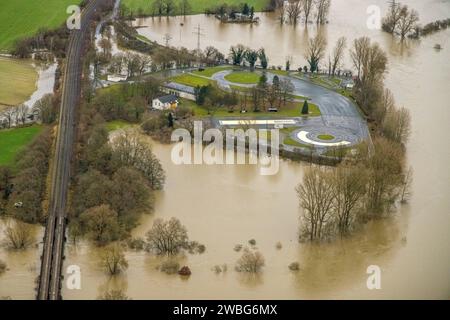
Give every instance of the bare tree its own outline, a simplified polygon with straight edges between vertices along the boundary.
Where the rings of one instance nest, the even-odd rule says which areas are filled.
[[[153,153],[150,144],[139,136],[139,133],[132,131],[127,131],[115,137],[111,142],[113,152],[112,159],[114,164],[118,166],[130,166],[142,173],[153,190],[158,190],[163,188],[165,178],[165,174],[160,162]]]
[[[374,111],[376,108],[376,104],[383,92],[383,83],[384,75],[387,70],[387,58],[386,54],[377,43],[371,44],[370,39],[366,37],[361,37],[363,38],[355,39],[353,47],[351,51],[351,56],[354,66],[357,71],[357,76],[355,90],[356,99],[359,105],[366,111],[368,115],[373,116]]]
[[[351,229],[356,218],[357,211],[362,203],[362,199],[365,194],[366,180],[367,182],[365,171],[362,167],[356,166],[351,166],[341,165],[334,172],[332,180],[332,191],[334,199],[333,206],[334,214],[337,220],[337,224],[338,230],[341,235],[348,233]]]
[[[411,191],[413,179],[413,170],[411,166],[403,176],[403,179],[400,194],[400,199],[401,203],[406,203],[409,199],[411,195]]]
[[[280,24],[284,24],[286,17],[286,12],[285,1],[283,0],[274,0],[276,1],[275,12],[276,10],[277,19],[279,20]]]
[[[389,10],[387,16],[383,18],[382,25],[382,29],[387,32],[392,34],[394,33],[400,18],[401,7],[399,3],[394,0],[393,0],[389,6]]]
[[[305,20],[305,25],[308,23],[310,15],[312,11],[314,0],[301,0],[302,2],[303,11]]]
[[[401,7],[398,23],[397,22],[396,29],[399,34],[400,34],[402,41],[406,36],[407,34],[414,30],[419,20],[419,16],[416,10],[409,10],[407,5]]]
[[[286,11],[289,22],[295,25],[296,25],[300,16],[302,9],[302,4],[300,0],[289,0],[288,3],[288,7],[287,5]]]
[[[28,248],[34,242],[34,238],[31,225],[25,223],[18,220],[14,221],[10,220],[7,224],[4,232],[5,236],[5,242],[6,246],[12,249],[17,250],[22,250]]]
[[[237,262],[236,269],[236,270],[240,272],[257,273],[261,271],[265,264],[265,261],[263,255],[259,252],[258,251],[254,252],[246,248],[243,253],[242,255]]]
[[[110,245],[105,248],[101,255],[101,259],[100,264],[103,269],[110,275],[116,275],[124,271],[128,268],[128,263],[125,257],[124,250],[122,246],[118,242]]]
[[[130,300],[130,299],[126,294],[124,291],[119,289],[120,290],[110,290],[105,292],[97,298],[100,300]]]
[[[346,46],[346,38],[344,37],[340,37],[337,41],[331,57],[331,73],[334,77],[337,69],[341,66],[343,58],[344,50]]]
[[[311,167],[306,170],[303,178],[303,182],[296,188],[297,194],[300,201],[300,205],[303,209],[301,217],[302,228],[301,233],[301,237],[308,237],[311,241],[324,239],[328,235],[331,230],[329,221],[330,222],[332,218],[333,200],[334,199],[333,194],[332,185],[330,182],[331,176],[325,169],[318,167]]]
[[[52,123],[57,120],[58,109],[54,102],[54,96],[51,94],[46,94],[40,99],[35,102],[33,106],[33,113],[37,113],[38,120],[39,118],[43,123],[48,124]]]
[[[317,15],[316,19],[316,23],[318,24],[322,24],[326,23],[327,18],[329,13],[329,10],[331,2],[330,0],[316,0]]]
[[[28,110],[28,106],[24,104],[21,104],[16,107],[16,124],[20,124],[24,125],[26,121]]]
[[[406,144],[409,137],[411,131],[410,126],[411,118],[409,110],[405,108],[396,109],[396,108],[392,106],[388,109],[382,124],[382,129],[384,136],[391,140],[404,145]]]
[[[148,231],[146,235],[149,247],[152,250],[159,255],[165,255],[169,256],[178,254],[179,252],[188,247],[188,237],[186,228],[183,226],[179,220],[175,218],[171,218],[170,220],[166,221],[159,219],[155,219],[152,228]]]
[[[112,47],[110,40],[107,38],[103,38],[99,41],[99,45],[102,50],[102,52],[105,57],[107,57],[111,55],[111,51]]]
[[[403,158],[403,153],[402,149],[398,147],[398,144],[383,138],[377,138],[373,140],[374,152],[370,157],[366,157],[364,164],[368,171],[367,198],[366,208],[369,214],[380,215],[390,210],[392,206],[398,198],[399,194],[399,188],[402,182]]]
[[[310,66],[310,70],[312,73],[318,70],[320,61],[323,57],[325,52],[326,46],[326,41],[324,37],[319,33],[314,38],[310,38],[305,52],[304,55]]]
[[[7,125],[8,129],[9,128],[13,125],[13,121],[15,117],[16,112],[16,108],[14,107],[8,107],[3,111],[1,115],[3,116],[6,121]]]

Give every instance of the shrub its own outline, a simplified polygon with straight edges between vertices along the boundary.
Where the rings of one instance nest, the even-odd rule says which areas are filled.
[[[165,260],[160,266],[160,271],[164,272],[167,274],[175,274],[179,272],[180,267],[179,263],[173,260]]]
[[[237,262],[236,269],[239,272],[257,273],[261,271],[262,267],[265,265],[265,261],[263,255],[259,252],[253,252],[247,249],[246,249],[240,258]]]
[[[294,262],[290,264],[289,264],[288,268],[292,271],[298,271],[300,268],[300,266],[298,262]]]

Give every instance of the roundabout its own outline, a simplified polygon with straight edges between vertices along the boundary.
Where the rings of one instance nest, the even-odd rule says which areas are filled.
[[[360,140],[358,136],[351,132],[351,131],[344,128],[316,127],[309,127],[307,128],[303,128],[296,130],[291,134],[291,138],[300,143],[305,144],[312,145],[316,147],[324,148],[329,147],[345,147],[358,144]]]

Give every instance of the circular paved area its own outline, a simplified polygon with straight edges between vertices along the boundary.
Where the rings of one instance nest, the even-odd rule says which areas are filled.
[[[291,138],[303,144],[309,144],[313,145],[317,147],[339,147],[355,145],[359,143],[360,138],[349,130],[342,128],[336,128],[325,126],[316,126],[312,127],[304,127],[300,129],[296,130],[291,134]],[[318,137],[325,134],[333,136],[334,138],[330,140],[323,140]]]

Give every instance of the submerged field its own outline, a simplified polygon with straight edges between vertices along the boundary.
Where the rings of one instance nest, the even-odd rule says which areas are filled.
[[[243,3],[247,3],[251,7],[252,5],[255,9],[255,11],[263,11],[267,6],[270,0],[223,0],[218,2],[209,0],[190,0],[189,3],[191,7],[190,14],[204,13],[205,9],[215,7],[223,3],[230,5],[239,5]],[[123,4],[129,9],[136,13],[141,12],[149,15],[153,13],[153,8],[152,10],[154,0],[122,0]],[[177,8],[175,13],[180,13]]]
[[[68,6],[80,3],[80,0],[16,0],[12,1],[8,0],[0,0],[0,50],[11,50],[17,40],[33,35],[40,29],[50,29],[59,27],[69,16],[66,12]]]
[[[13,166],[15,158],[18,152],[27,145],[42,131],[43,127],[35,125],[29,127],[14,129],[0,130],[0,166],[6,165],[7,166]]]
[[[38,78],[38,74],[29,60],[23,60],[4,58],[0,57],[0,110],[6,105],[17,105],[26,101],[36,89],[36,83]]]

